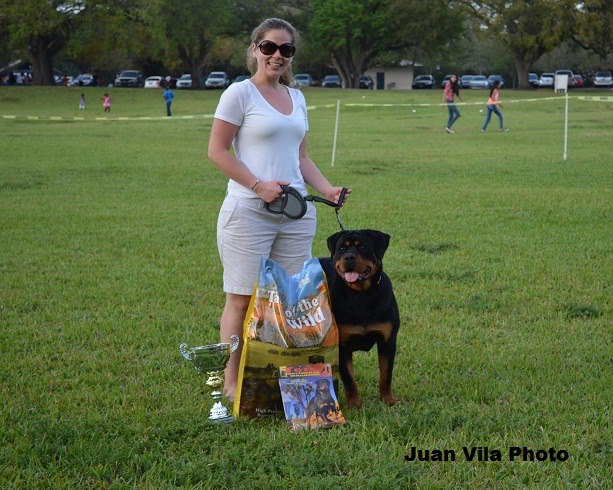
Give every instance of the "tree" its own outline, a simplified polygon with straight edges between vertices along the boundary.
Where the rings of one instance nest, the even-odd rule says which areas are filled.
[[[226,31],[230,18],[230,12],[227,1],[221,0],[183,0],[179,2],[175,0],[166,0],[162,7],[162,15],[165,25],[165,33],[170,44],[174,47],[184,66],[192,74],[192,87],[197,88],[201,87],[200,78],[206,60],[216,39]]]
[[[415,63],[437,65],[447,61],[450,57],[455,55],[457,50],[457,40],[463,36],[465,30],[464,26],[466,15],[462,9],[458,9],[452,1],[446,0],[430,0],[426,2],[422,0],[394,0],[391,4],[389,21],[391,28],[391,33],[397,40],[392,47],[396,52]]]
[[[470,22],[467,26],[464,36],[457,44],[458,50],[449,69],[446,70],[446,73],[460,72],[466,74],[501,74],[507,81],[507,87],[510,81],[515,79],[515,73],[514,60],[511,52],[497,39],[490,39],[483,36],[480,32],[479,25],[475,22]]]
[[[0,16],[6,21],[9,42],[14,51],[18,53],[23,53],[25,57],[29,58],[32,65],[33,84],[42,85],[49,85],[54,83],[53,74],[53,58],[66,44],[72,31],[76,16],[83,10],[82,1],[76,0],[0,0]]]
[[[5,16],[2,13],[2,0],[0,0],[0,67],[5,65],[14,59],[11,48],[9,46],[8,21],[7,23]]]
[[[454,40],[462,31],[459,12],[451,7],[448,0],[430,0],[426,2],[419,0],[312,0],[309,27],[309,38],[330,54],[331,62],[343,80],[345,87],[359,87],[359,76],[367,69],[374,60],[384,58],[388,60],[408,57],[414,60],[423,60],[430,57],[435,53],[440,54],[440,47]]]
[[[495,0],[473,1],[459,1],[468,8],[478,20],[485,35],[494,39],[500,40],[513,54],[519,87],[524,89],[529,88],[528,75],[532,66],[542,55],[556,47],[564,37],[566,26],[562,21],[564,17],[563,10],[569,2],[554,0]]]
[[[125,57],[128,52],[137,52],[144,46],[149,45],[149,32],[155,32],[154,25],[156,8],[158,0],[0,0],[0,13],[7,25],[7,30],[11,47],[32,63],[33,84],[44,85],[54,84],[53,67],[55,56],[68,46],[70,53],[79,61],[84,60],[92,64],[103,63],[105,53],[112,53],[114,62]],[[70,39],[74,37],[74,42],[69,46]]]
[[[160,56],[163,44],[163,32],[159,16],[160,0],[94,0],[87,3],[87,10],[82,13],[64,53],[70,59],[87,71],[113,73],[123,69],[142,69],[148,59]]]
[[[595,53],[604,61],[609,54],[613,53],[613,2],[610,0],[587,0],[582,2],[574,2],[577,4],[571,11],[570,31],[572,40],[584,49]]]
[[[344,87],[358,87],[360,77],[368,63],[382,51],[386,49],[391,41],[388,36],[390,32],[388,15],[390,0],[312,0],[309,27],[309,39],[324,49],[329,53],[332,64],[342,78]]]

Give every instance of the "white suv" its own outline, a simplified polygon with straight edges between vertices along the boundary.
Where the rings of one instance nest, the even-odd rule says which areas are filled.
[[[302,73],[300,74],[296,74],[294,77],[295,86],[299,88],[303,87],[307,87],[311,86],[312,82],[312,78],[310,74]]]
[[[613,86],[613,77],[611,72],[597,72],[594,76],[593,83],[594,87],[598,87],[598,88],[602,87],[609,88]]]
[[[205,88],[209,89],[214,88],[220,88],[224,89],[228,87],[231,83],[229,78],[226,72],[218,71],[214,71],[209,74],[205,82]]]

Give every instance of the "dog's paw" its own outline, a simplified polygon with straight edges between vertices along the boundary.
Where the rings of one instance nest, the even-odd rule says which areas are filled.
[[[398,401],[397,397],[396,399],[392,394],[385,394],[387,395],[382,395],[381,398],[385,404],[386,403],[388,406],[392,406],[395,405]]]
[[[358,396],[354,396],[356,397],[347,397],[345,403],[348,408],[357,409],[361,408],[362,404],[361,398]]]

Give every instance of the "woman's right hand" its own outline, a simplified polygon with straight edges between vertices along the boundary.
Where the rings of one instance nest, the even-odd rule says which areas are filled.
[[[289,185],[289,182],[285,181],[278,181],[261,181],[257,184],[253,190],[263,201],[267,203],[271,203],[279,199],[283,194],[282,185]]]

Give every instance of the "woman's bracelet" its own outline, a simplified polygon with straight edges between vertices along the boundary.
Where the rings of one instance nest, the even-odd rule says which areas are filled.
[[[256,179],[255,183],[254,183],[252,187],[251,185],[251,190],[254,190],[256,186],[260,183],[260,179]]]

